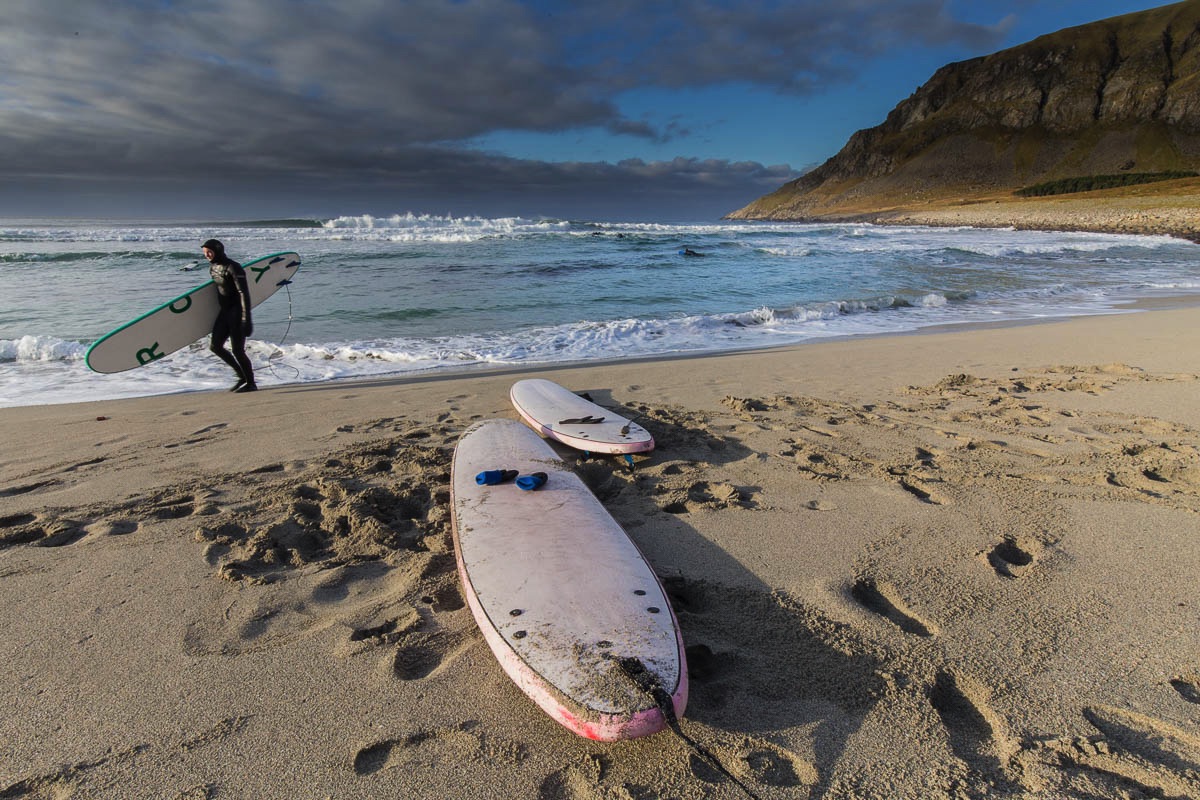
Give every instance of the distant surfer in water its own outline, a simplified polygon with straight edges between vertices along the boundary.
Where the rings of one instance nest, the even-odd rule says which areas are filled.
[[[238,378],[231,391],[240,393],[256,391],[257,387],[254,377],[252,364],[245,351],[245,341],[253,332],[250,297],[246,274],[241,264],[229,258],[221,241],[209,238],[202,246],[202,253],[210,264],[210,274],[218,292],[219,311],[212,330],[210,350],[233,368]],[[231,343],[232,353],[225,346],[227,341]]]

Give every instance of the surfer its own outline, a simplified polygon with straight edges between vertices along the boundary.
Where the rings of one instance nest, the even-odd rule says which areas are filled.
[[[241,393],[256,391],[257,387],[254,377],[252,364],[245,351],[245,341],[253,332],[250,297],[246,274],[241,264],[229,258],[221,241],[209,238],[202,246],[202,253],[210,264],[210,274],[218,292],[219,310],[212,329],[210,350],[232,367],[239,378],[230,391]],[[227,341],[231,344],[232,352],[224,346]]]

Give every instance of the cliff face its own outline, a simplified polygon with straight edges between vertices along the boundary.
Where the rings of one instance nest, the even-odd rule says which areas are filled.
[[[729,216],[733,217],[790,219],[882,210],[933,198],[994,192],[1058,178],[1098,174],[1195,169],[1200,166],[1200,0],[1190,1],[1066,29],[989,56],[947,65],[891,112],[880,126],[855,133],[839,153],[816,169]]]

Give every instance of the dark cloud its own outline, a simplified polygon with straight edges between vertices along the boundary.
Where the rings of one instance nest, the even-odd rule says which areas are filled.
[[[752,84],[790,93],[805,93],[854,76],[864,60],[894,48],[959,43],[979,49],[998,43],[1013,20],[1009,17],[990,27],[957,21],[948,13],[946,0],[846,0],[836,3],[787,0],[696,0],[680,3],[646,3],[635,0],[611,0],[586,21],[587,34],[572,26],[563,35],[580,37],[582,45],[597,41],[621,41],[620,48],[592,64],[616,86],[629,87],[645,84],[679,87],[695,87],[726,83]],[[598,56],[605,51],[596,47],[591,51]]]
[[[66,186],[68,180],[156,181],[283,180],[310,186],[357,186],[363,191],[564,191],[623,187],[630,191],[684,192],[709,185],[737,193],[765,191],[795,175],[787,168],[683,158],[655,164],[549,164],[477,152],[467,142],[503,130],[555,132],[593,128],[654,141],[686,141],[687,128],[672,122],[662,129],[622,115],[616,101],[621,92],[637,88],[749,84],[794,94],[853,74],[854,62],[905,41],[990,41],[997,31],[954,21],[942,2],[845,0],[840,3],[690,1],[662,4],[617,0],[560,11],[560,3],[506,0],[307,0],[216,0],[176,3],[169,0],[81,3],[71,0],[10,0],[0,21],[0,178],[9,186]]]

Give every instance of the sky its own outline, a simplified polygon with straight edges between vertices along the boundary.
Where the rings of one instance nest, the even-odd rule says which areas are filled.
[[[946,63],[986,55],[1060,29],[1163,4],[1130,0],[711,0],[564,2],[525,0],[4,0],[0,23],[0,217],[93,217],[156,220],[229,220],[405,214],[607,220],[714,221],[834,156],[857,129],[873,127]]]

